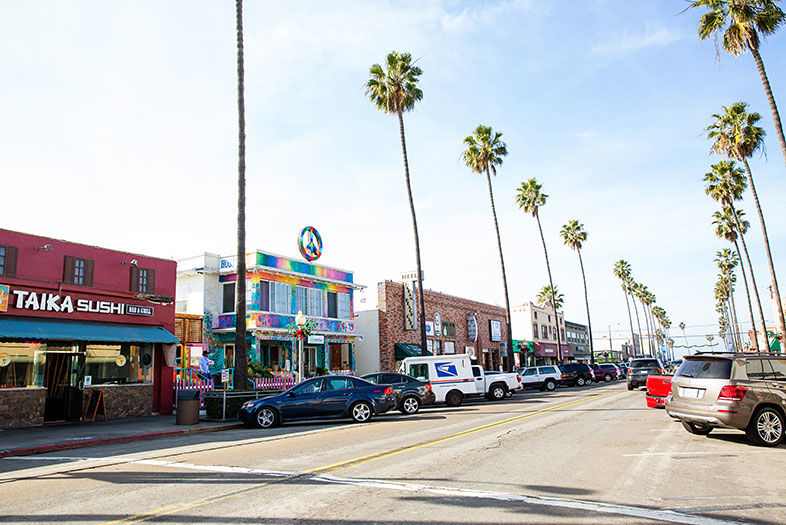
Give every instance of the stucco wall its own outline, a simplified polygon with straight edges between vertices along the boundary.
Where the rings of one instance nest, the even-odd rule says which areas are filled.
[[[380,355],[379,346],[380,342],[379,331],[379,310],[371,310],[357,313],[355,320],[355,329],[357,334],[362,336],[363,340],[356,343],[354,347],[357,372],[360,375],[376,372],[380,370]]]

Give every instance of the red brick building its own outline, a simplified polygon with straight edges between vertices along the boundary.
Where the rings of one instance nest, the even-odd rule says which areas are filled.
[[[499,370],[505,363],[507,352],[506,343],[507,337],[505,308],[436,292],[427,289],[424,295],[428,350],[435,354],[468,353],[475,356],[476,362],[488,370]],[[386,281],[378,284],[378,333],[379,369],[383,371],[395,370],[396,362],[410,355],[419,355],[420,348],[419,322],[408,322],[412,329],[408,329],[405,285],[397,282]],[[370,337],[363,333],[364,340],[375,341],[375,333]],[[357,351],[373,351],[370,346]]]

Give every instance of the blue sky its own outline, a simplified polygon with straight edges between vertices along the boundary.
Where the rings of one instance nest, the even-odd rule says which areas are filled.
[[[716,55],[712,42],[700,42],[695,35],[699,12],[685,12],[684,1],[632,2],[627,0],[468,2],[446,1],[371,2],[359,1],[246,2],[246,95],[248,130],[248,247],[294,256],[297,232],[308,223],[318,227],[325,243],[324,264],[354,270],[357,281],[370,286],[414,268],[414,254],[396,120],[375,110],[362,93],[369,66],[394,49],[413,53],[422,69],[423,102],[404,117],[427,288],[504,305],[498,257],[485,180],[461,164],[462,140],[481,122],[503,132],[510,152],[493,183],[513,305],[530,300],[548,280],[535,221],[514,207],[514,191],[522,181],[535,176],[550,197],[541,214],[556,284],[566,296],[566,318],[584,322],[583,292],[576,254],[562,245],[557,232],[570,218],[582,221],[591,235],[583,251],[595,332],[624,331],[627,320],[624,300],[610,267],[619,257],[630,261],[636,279],[648,285],[675,324],[684,320],[696,342],[715,330],[713,254],[726,245],[715,238],[709,224],[714,205],[704,194],[701,178],[713,161],[703,129],[722,105],[744,100],[760,113],[767,133],[767,156],[752,161],[777,267],[786,268],[786,171],[772,127],[772,118],[751,56]],[[3,227],[175,259],[205,252],[234,252],[236,152],[234,1],[36,2],[1,0],[0,152],[4,194]],[[762,52],[776,97],[786,112],[786,38],[783,31],[763,43]],[[749,240],[767,317],[771,320],[763,246],[751,202],[742,204],[752,222]]]

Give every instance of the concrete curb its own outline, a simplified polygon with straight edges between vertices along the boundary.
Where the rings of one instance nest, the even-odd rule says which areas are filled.
[[[25,456],[39,454],[56,451],[81,448],[98,445],[128,442],[132,441],[153,439],[165,437],[178,436],[211,432],[241,428],[245,425],[241,423],[232,423],[234,424],[220,425],[190,429],[181,429],[113,437],[74,441],[11,449],[0,450],[0,458],[16,456]]]

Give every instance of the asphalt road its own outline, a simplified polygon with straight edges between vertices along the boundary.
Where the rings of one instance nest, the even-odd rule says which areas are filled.
[[[69,452],[0,459],[0,523],[131,523],[144,521],[174,523],[372,523],[395,524],[426,523],[643,523],[652,522],[693,523],[786,523],[786,446],[770,449],[749,446],[739,431],[714,431],[709,437],[692,436],[660,410],[646,408],[642,391],[628,392],[622,382],[583,388],[560,389],[553,393],[530,393],[497,403],[480,401],[459,408],[435,407],[409,417],[391,413],[362,426],[340,422],[292,424],[273,430],[240,430],[80,449]]]

